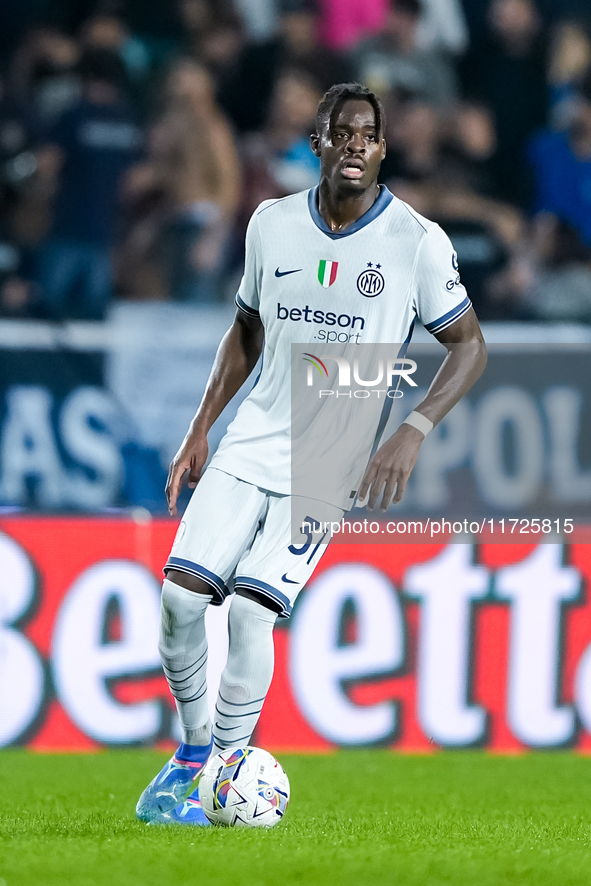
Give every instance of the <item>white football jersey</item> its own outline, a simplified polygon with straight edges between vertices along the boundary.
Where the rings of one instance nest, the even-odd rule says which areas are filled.
[[[420,216],[382,185],[378,199],[364,215],[340,234],[331,231],[318,212],[318,188],[259,205],[247,230],[245,271],[236,299],[239,308],[253,317],[260,317],[266,331],[260,375],[236,415],[210,464],[253,485],[281,494],[291,494],[291,372],[292,344],[305,344],[313,354],[321,354],[322,344],[339,343],[346,345],[409,342],[416,317],[432,333],[441,332],[469,310],[471,303],[459,278],[457,258],[450,240],[438,225]],[[341,494],[329,503],[349,509],[351,478],[346,478]]]

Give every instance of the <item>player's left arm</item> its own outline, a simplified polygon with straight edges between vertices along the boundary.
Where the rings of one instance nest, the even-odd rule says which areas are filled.
[[[460,319],[435,336],[447,349],[447,354],[424,399],[415,410],[436,425],[467,392],[481,376],[487,361],[486,348],[479,323],[471,307]],[[425,436],[421,431],[411,425],[403,423],[397,430],[378,450],[370,461],[359,490],[359,499],[364,500],[369,491],[368,508],[373,509],[383,489],[380,507],[384,512],[391,501],[395,503],[400,501],[405,491],[409,476],[416,462],[420,446]]]

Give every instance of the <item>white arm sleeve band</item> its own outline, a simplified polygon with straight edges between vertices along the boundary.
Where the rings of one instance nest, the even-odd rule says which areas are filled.
[[[417,411],[413,411],[409,415],[403,422],[412,426],[418,430],[426,436],[433,428],[434,426],[433,422]]]

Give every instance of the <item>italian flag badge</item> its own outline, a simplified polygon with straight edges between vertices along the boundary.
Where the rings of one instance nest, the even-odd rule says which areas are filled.
[[[324,288],[328,288],[335,282],[338,268],[338,262],[326,260],[322,260],[319,262],[318,277],[319,281]]]

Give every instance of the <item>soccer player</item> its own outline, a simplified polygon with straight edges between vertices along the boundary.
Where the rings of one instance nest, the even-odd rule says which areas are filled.
[[[311,147],[322,163],[318,188],[262,204],[254,213],[247,231],[245,272],[237,296],[237,317],[221,343],[199,409],[170,468],[166,491],[170,513],[175,515],[177,499],[184,477],[195,490],[181,523],[165,568],[159,648],[164,671],[177,705],[183,740],[175,754],[139,797],[136,812],[143,821],[207,824],[194,783],[210,754],[249,743],[273,674],[273,627],[278,615],[287,616],[327,546],[321,543],[308,558],[291,541],[290,400],[291,343],[345,341],[329,333],[347,334],[348,342],[378,344],[408,341],[416,317],[449,351],[424,400],[372,456],[357,493],[372,509],[381,495],[380,508],[401,499],[424,437],[478,379],[487,360],[479,324],[460,280],[453,246],[441,229],[409,208],[376,181],[385,152],[384,113],[379,98],[358,83],[332,86],[319,105]],[[208,716],[206,676],[207,648],[204,619],[208,604],[221,605],[232,584],[234,592],[229,611],[229,653],[221,679],[213,727]],[[207,431],[249,376],[263,352],[261,376],[241,406],[205,473],[201,474],[208,455]],[[324,502],[323,518],[339,522],[351,503]],[[313,516],[319,503],[311,500],[304,512]]]

